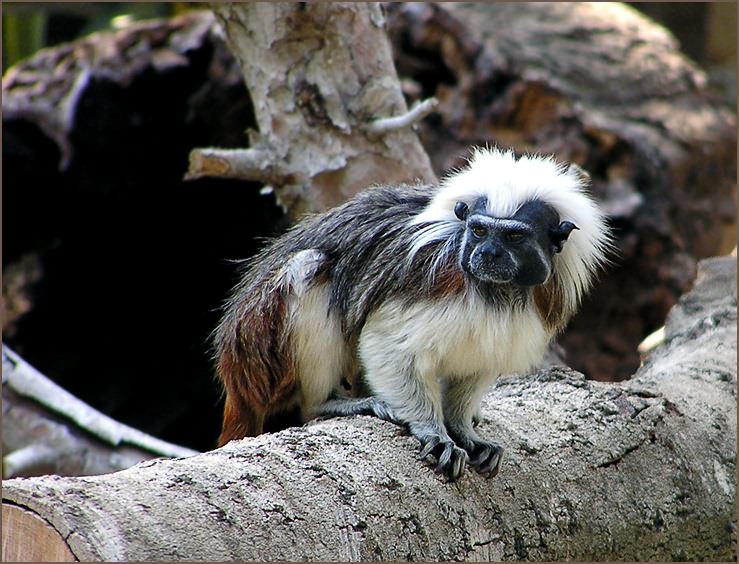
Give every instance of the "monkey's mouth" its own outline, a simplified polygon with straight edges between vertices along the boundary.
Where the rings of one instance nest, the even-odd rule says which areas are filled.
[[[508,261],[477,260],[473,257],[466,266],[465,269],[470,275],[483,282],[498,284],[505,284],[513,282],[516,276],[516,267]]]
[[[494,273],[482,273],[480,274],[475,274],[475,277],[482,282],[498,284],[507,284],[513,282],[514,278],[513,276],[505,276]]]

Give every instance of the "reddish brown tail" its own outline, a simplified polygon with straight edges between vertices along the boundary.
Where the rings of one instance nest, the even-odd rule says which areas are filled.
[[[222,430],[218,440],[218,447],[223,446],[232,440],[246,437],[257,436],[263,432],[264,418],[264,413],[258,413],[254,410],[242,405],[234,406],[234,402],[242,403],[238,399],[231,396],[227,396],[224,408],[224,415],[223,419]]]
[[[223,384],[226,395],[222,431],[218,441],[221,446],[230,440],[261,434],[264,429],[265,417],[288,408],[294,403],[297,387],[297,376],[289,349],[289,336],[284,334],[286,306],[284,296],[276,291],[245,293],[232,303],[216,334],[217,362],[217,373]]]

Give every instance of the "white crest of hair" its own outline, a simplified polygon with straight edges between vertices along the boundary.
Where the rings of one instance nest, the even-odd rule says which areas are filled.
[[[455,203],[463,202],[471,208],[480,197],[487,198],[487,211],[492,217],[509,218],[525,203],[532,200],[540,200],[554,207],[560,215],[560,221],[571,221],[580,229],[572,232],[561,253],[555,256],[555,276],[560,276],[567,309],[574,311],[584,292],[588,290],[596,269],[607,262],[605,255],[611,244],[604,216],[588,193],[585,179],[579,168],[558,163],[551,157],[528,155],[516,159],[513,151],[503,151],[493,148],[475,148],[467,166],[445,177],[437,192],[424,211],[411,220],[411,225],[424,225],[413,238],[409,254],[410,259],[422,248],[431,243],[448,240],[465,225],[454,214]],[[436,260],[449,251],[449,245],[443,245]]]

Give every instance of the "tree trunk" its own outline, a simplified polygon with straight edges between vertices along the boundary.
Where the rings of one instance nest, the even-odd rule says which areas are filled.
[[[434,107],[427,102],[409,114],[396,73],[382,9],[379,3],[298,3],[258,2],[254,3],[213,3],[212,8],[240,65],[253,105],[259,131],[250,131],[250,149],[240,150],[197,149],[191,154],[190,177],[221,176],[260,181],[274,188],[278,199],[294,219],[306,212],[321,211],[339,204],[372,184],[395,184],[415,181],[436,182],[429,159],[411,126]]]
[[[704,260],[694,289],[672,310],[666,330],[667,342],[654,351],[631,381],[617,384],[596,383],[569,369],[555,368],[527,377],[501,378],[484,402],[481,432],[502,442],[507,449],[500,475],[487,480],[469,470],[453,485],[417,459],[418,443],[395,425],[367,417],[328,420],[232,443],[215,451],[183,459],[145,462],[116,474],[79,478],[42,477],[5,481],[3,500],[34,511],[53,526],[79,560],[473,560],[734,560],[736,405],[736,258]]]

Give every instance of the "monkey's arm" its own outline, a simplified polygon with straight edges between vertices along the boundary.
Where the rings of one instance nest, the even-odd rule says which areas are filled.
[[[404,316],[397,313],[392,305],[382,309],[369,320],[361,335],[359,351],[365,371],[364,377],[375,398],[385,405],[393,418],[406,425],[411,434],[419,440],[422,446],[420,457],[424,459],[432,455],[437,459],[436,470],[447,473],[452,480],[456,480],[461,474],[468,459],[466,451],[458,446],[449,434],[445,425],[442,398],[437,363],[422,351],[412,339],[408,339],[408,332],[413,330],[413,323],[399,320]]]
[[[443,396],[443,407],[444,427],[450,438],[468,454],[470,461],[481,474],[497,475],[502,459],[503,447],[497,443],[480,438],[474,429],[479,423],[479,408],[481,397],[490,385],[491,378],[473,376],[448,381]],[[443,433],[439,431],[438,418],[434,419],[435,423],[422,429],[418,420],[414,425],[417,432],[413,432],[411,423],[395,414],[386,402],[373,397],[361,398],[334,397],[321,406],[320,415],[331,416],[371,415],[398,424],[407,424],[413,435],[420,440],[424,448],[421,459],[433,454],[441,464],[440,453],[452,447],[447,443],[442,444]],[[438,466],[438,470],[447,470],[454,479],[457,468],[451,464],[447,467]],[[429,439],[429,429],[435,437]],[[463,459],[459,456],[460,464]]]
[[[459,478],[468,459],[467,454],[457,446],[447,432],[438,409],[432,409],[430,413],[418,413],[410,417],[408,413],[403,416],[396,415],[392,405],[396,406],[401,412],[408,412],[401,405],[408,403],[401,393],[389,398],[387,394],[381,394],[385,399],[378,399],[374,397],[362,398],[344,398],[336,397],[329,400],[320,408],[319,413],[324,416],[338,416],[369,415],[398,424],[406,425],[409,431],[422,443],[421,460],[433,455],[437,460],[436,471],[447,473],[452,480]],[[416,385],[416,394],[425,395],[426,391],[422,385]],[[375,375],[370,377],[374,381],[382,380],[386,375]],[[414,393],[407,389],[405,393]],[[407,380],[407,376],[400,377]]]
[[[444,418],[447,430],[456,443],[467,452],[470,458],[470,463],[475,466],[480,473],[495,476],[499,471],[502,458],[503,447],[497,443],[480,438],[474,428],[479,422],[479,407],[483,396],[494,380],[492,376],[474,375],[447,379],[443,396],[444,400],[443,405]]]

